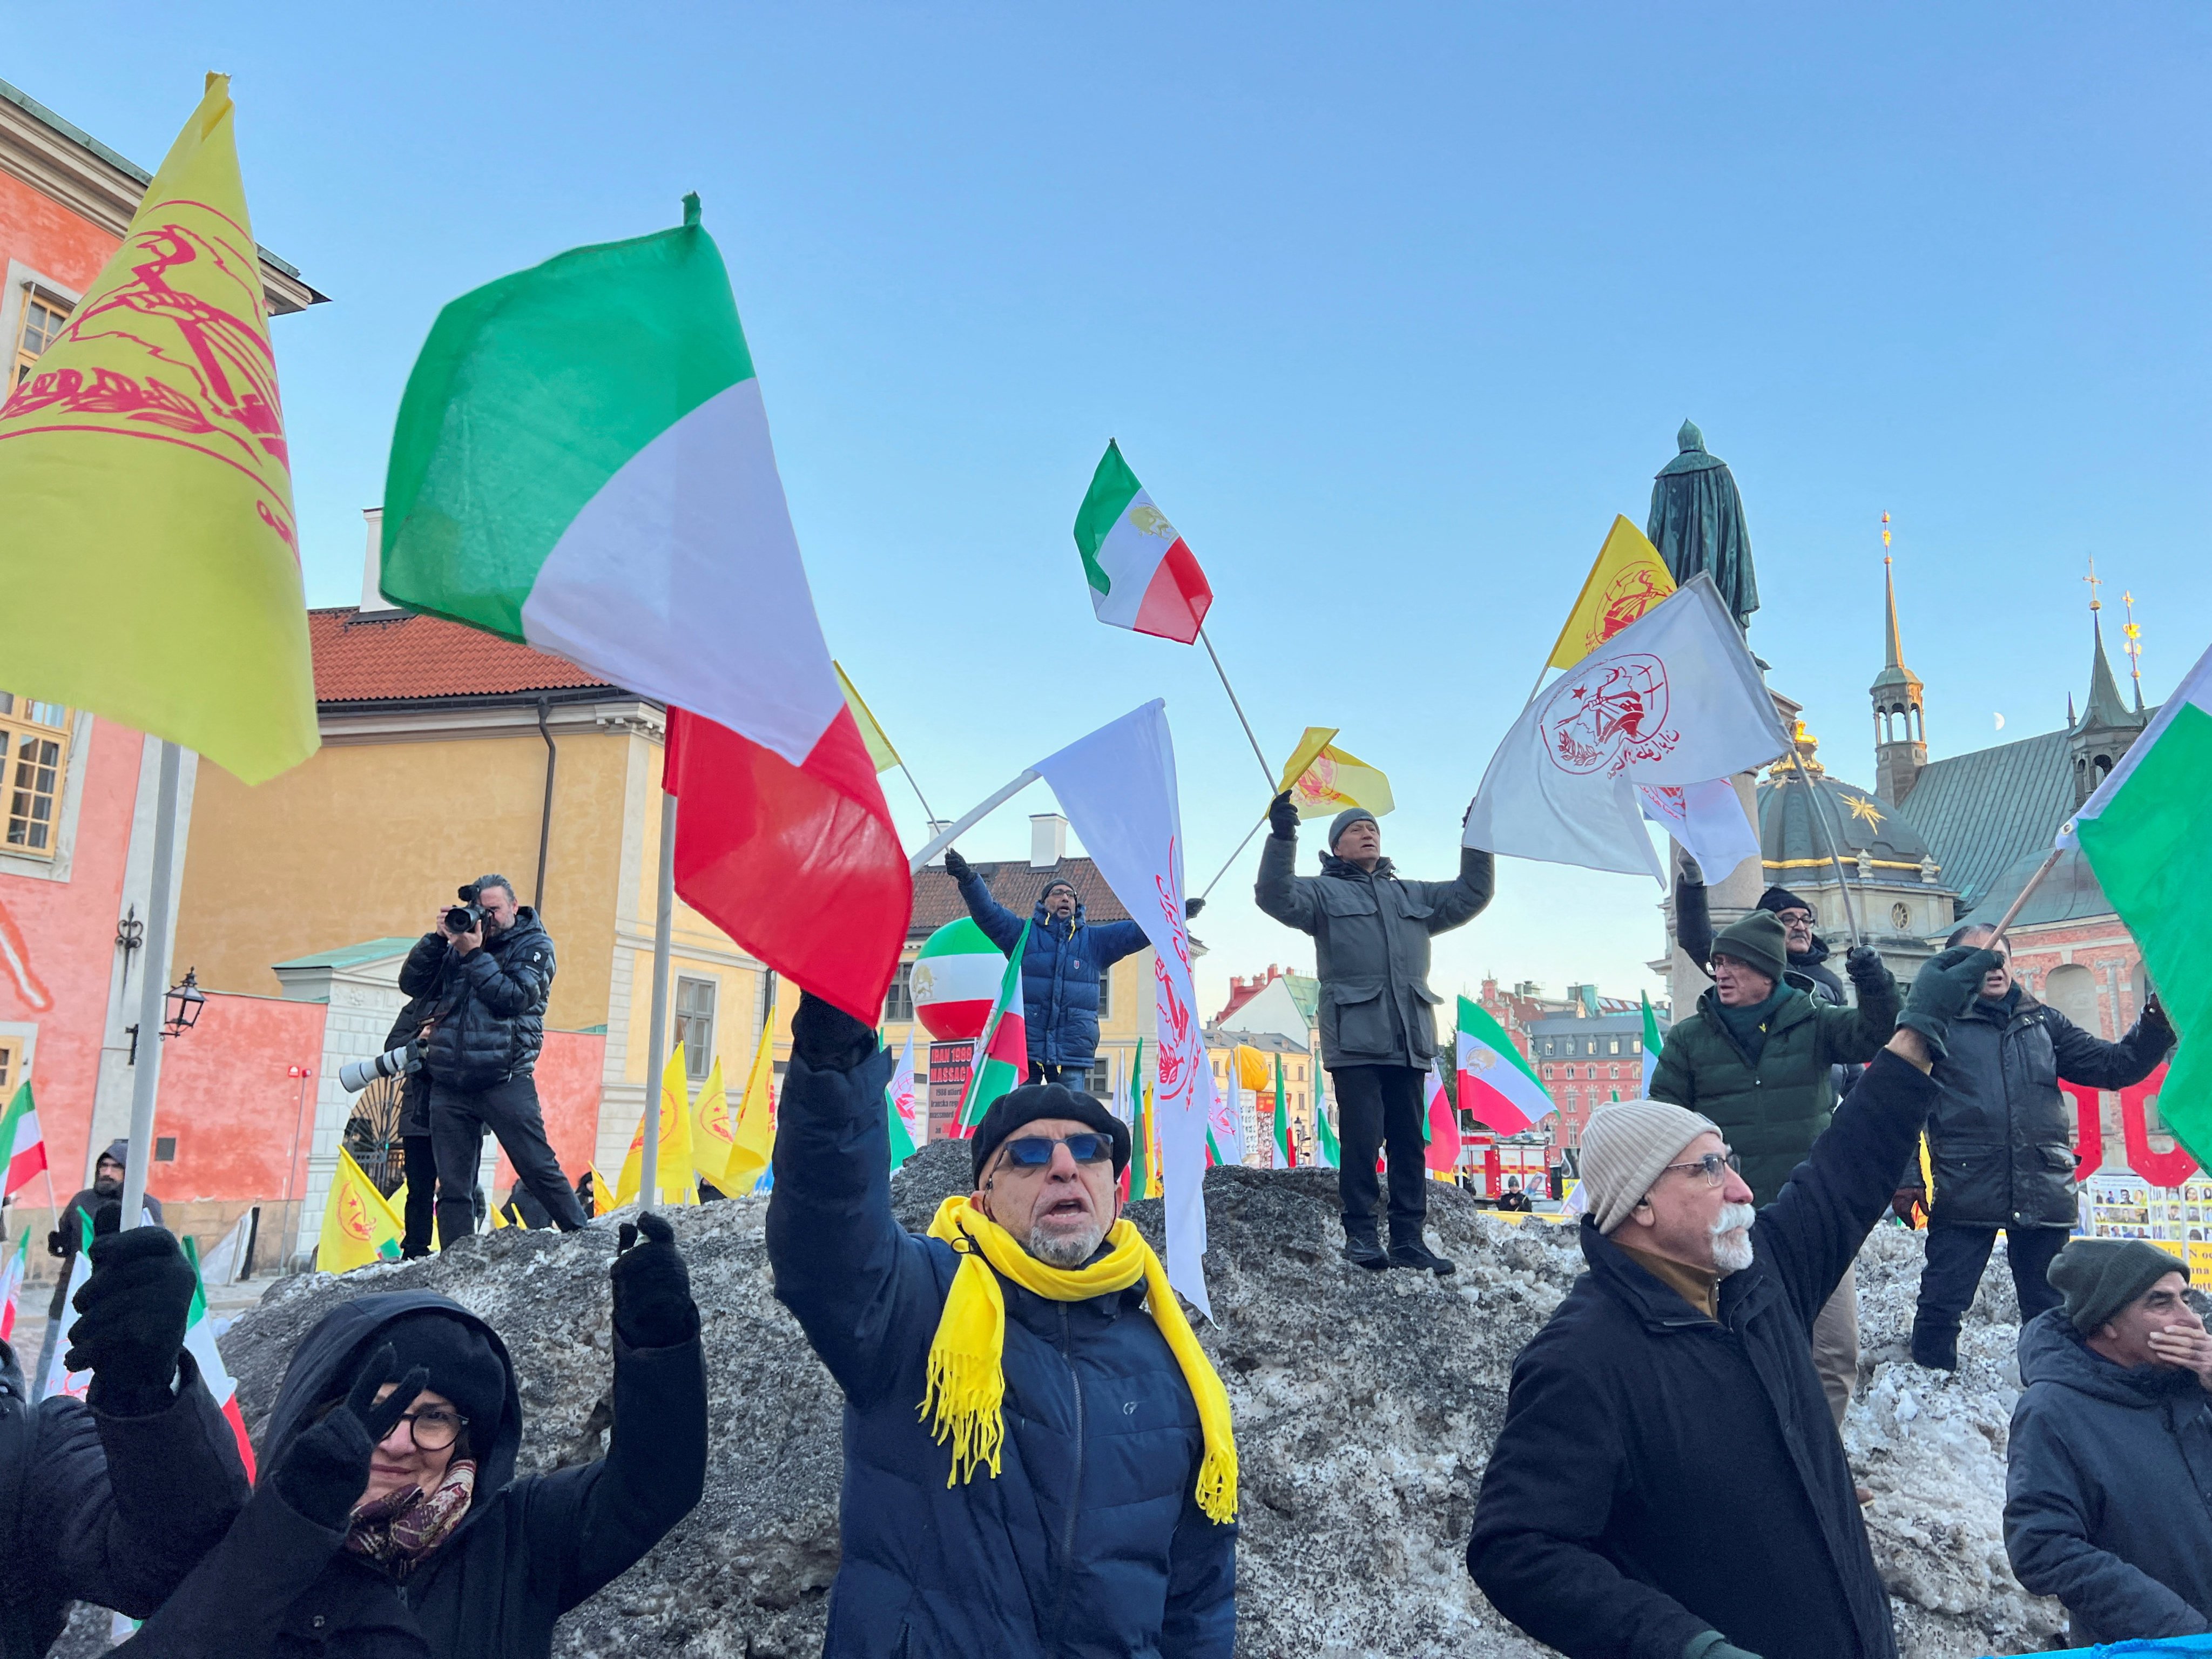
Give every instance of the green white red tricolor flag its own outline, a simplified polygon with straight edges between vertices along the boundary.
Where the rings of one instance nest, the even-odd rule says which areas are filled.
[[[1210,585],[1187,544],[1154,504],[1122,457],[1116,442],[1109,441],[1079,511],[1073,530],[1096,615],[1102,622],[1190,645],[1195,639],[1212,599]]]
[[[1289,1121],[1281,1056],[1278,1054],[1274,1060],[1274,1099],[1272,1141],[1273,1167],[1283,1170],[1297,1167],[1296,1147]]]
[[[185,1350],[191,1354],[204,1382],[235,1437],[239,1454],[249,1481],[257,1478],[256,1461],[237,1396],[237,1385],[225,1367],[209,1313],[205,1284],[195,1246],[188,1237],[182,1243],[195,1275],[195,1287],[185,1335]]]
[[[1313,1068],[1313,1104],[1316,1134],[1316,1163],[1322,1167],[1334,1169],[1340,1167],[1341,1158],[1340,1143],[1330,1121],[1322,1068],[1316,1064]]]
[[[971,1138],[992,1103],[1023,1083],[1027,1073],[1028,1050],[1020,970],[1030,924],[1025,921],[1020,937],[1007,957],[993,1008],[975,1045],[969,1078],[956,1125],[959,1138]]]
[[[94,1235],[91,1216],[79,1211],[80,1247],[74,1257],[62,1299],[63,1322],[58,1338],[52,1342],[49,1364],[37,1385],[36,1399],[64,1396],[84,1399],[93,1376],[91,1371],[70,1371],[65,1363],[73,1328],[78,1316],[75,1305],[76,1295],[89,1278],[91,1271],[90,1251]]]
[[[409,379],[396,426],[386,487],[380,585],[387,599],[553,653],[670,709],[663,787],[679,797],[675,885],[688,902],[765,963],[856,1017],[873,1022],[896,966],[912,903],[909,874],[866,748],[825,647],[775,464],[761,392],[721,258],[689,196],[682,227],[617,243],[577,249],[462,295],[441,312]]]
[[[2095,792],[2059,832],[2058,846],[2078,845],[2113,908],[2135,939],[2179,1043],[2160,1091],[2160,1114],[2198,1164],[2212,1167],[2212,965],[2203,944],[2212,910],[2195,875],[2212,840],[2212,650],[2208,650]]]
[[[30,1085],[27,1079],[20,1085],[4,1113],[0,1113],[0,1195],[13,1194],[48,1168],[47,1153]]]
[[[1643,1019],[1640,1092],[1644,1098],[1650,1098],[1663,1043],[1650,996],[1647,992],[1642,995],[1642,1016]]]
[[[10,1341],[19,1310],[21,1290],[26,1275],[29,1230],[26,1228],[15,1250],[0,1267],[0,1341]]]
[[[1462,1144],[1456,1113],[1444,1088],[1440,1065],[1432,1064],[1426,1076],[1426,1100],[1424,1127],[1426,1144],[1425,1163],[1431,1171],[1448,1176],[1457,1166]]]
[[[1458,1000],[1455,1068],[1459,1075],[1459,1098],[1462,1108],[1499,1134],[1523,1133],[1557,1108],[1534,1072],[1504,1031],[1480,1004],[1463,995]]]
[[[914,1079],[914,1034],[910,1025],[900,1060],[885,1091],[891,1166],[895,1170],[926,1144],[928,1137],[927,1114],[918,1107]]]

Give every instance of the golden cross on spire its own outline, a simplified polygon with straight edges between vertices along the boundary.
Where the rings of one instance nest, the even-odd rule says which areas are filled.
[[[1881,514],[1881,522],[1883,526],[1881,532],[1881,542],[1883,545],[1886,562],[1889,562],[1892,535],[1888,526],[1891,521],[1891,515],[1886,511]]]
[[[2133,678],[2140,682],[2140,627],[2132,618],[2132,591],[2124,591],[2123,599],[2127,618],[2124,629],[2124,649],[2131,659]]]
[[[2095,571],[2094,553],[2088,556],[2088,573],[2082,580],[2090,586],[2092,594],[2090,607],[2094,612],[2101,609],[2099,591],[2101,582]]]

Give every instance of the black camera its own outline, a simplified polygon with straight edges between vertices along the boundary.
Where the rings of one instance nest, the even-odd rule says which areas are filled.
[[[481,923],[485,913],[480,903],[481,884],[468,884],[458,889],[459,903],[447,909],[442,919],[446,930],[457,935],[474,931]]]

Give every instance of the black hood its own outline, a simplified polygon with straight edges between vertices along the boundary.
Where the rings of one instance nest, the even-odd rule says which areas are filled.
[[[1790,953],[1787,958],[1789,965],[1800,968],[1820,963],[1827,960],[1831,953],[1827,945],[1817,932],[1812,935],[1810,947],[1804,951]]]
[[[471,1445],[477,1463],[479,1499],[498,1492],[512,1480],[521,1434],[520,1404],[511,1358],[493,1328],[453,1301],[429,1291],[371,1292],[336,1306],[303,1338],[288,1365],[276,1401],[257,1449],[262,1468],[274,1468],[300,1433],[314,1422],[322,1406],[343,1397],[386,1326],[404,1316],[426,1311],[438,1311],[464,1320],[484,1336],[506,1370],[506,1402],[498,1431],[489,1446]]]
[[[2156,1408],[2177,1393],[2202,1391],[2195,1374],[2183,1369],[2124,1368],[2088,1348],[2061,1308],[2053,1308],[2035,1317],[2022,1329],[2018,1344],[2018,1363],[2023,1385],[2047,1382],[2118,1405],[2142,1409]]]

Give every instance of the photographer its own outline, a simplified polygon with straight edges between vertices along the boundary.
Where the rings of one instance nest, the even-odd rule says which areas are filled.
[[[546,1140],[532,1070],[543,1043],[543,1016],[556,966],[553,945],[533,910],[518,905],[511,884],[502,876],[487,875],[461,890],[461,903],[441,908],[437,927],[414,946],[399,974],[399,989],[411,998],[428,997],[429,1033],[422,1053],[438,1187],[436,1212],[440,1237],[447,1246],[476,1231],[474,1202],[483,1130],[489,1127],[520,1175],[563,1232],[580,1229],[586,1219]]]

